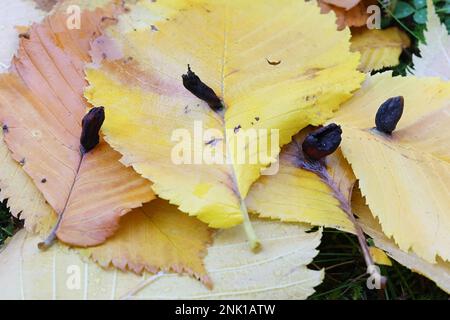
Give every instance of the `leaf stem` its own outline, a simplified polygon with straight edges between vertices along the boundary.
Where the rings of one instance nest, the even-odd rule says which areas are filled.
[[[313,171],[317,174],[324,180],[326,184],[330,186],[341,205],[342,210],[347,214],[347,216],[352,223],[355,229],[356,234],[367,268],[367,273],[379,279],[381,284],[383,288],[387,280],[387,279],[379,273],[379,269],[375,268],[375,264],[373,260],[372,256],[368,247],[366,239],[361,227],[355,217],[351,209],[350,200],[345,197],[336,185],[323,164],[320,164],[319,169]]]
[[[241,211],[244,220],[243,223],[244,229],[248,239],[250,247],[253,252],[258,252],[261,248],[261,244],[255,232],[251,223],[247,208],[244,200],[242,198],[241,201],[241,205],[240,203]]]
[[[38,248],[43,251],[49,249],[54,243],[57,237],[57,232],[62,221],[63,216],[66,210],[74,188],[74,186],[82,164],[82,162],[86,153],[81,149],[80,153],[80,157],[71,187],[70,188],[69,193],[66,199],[63,209],[59,215],[57,221],[55,225],[50,232],[47,238],[42,242],[38,243]]]

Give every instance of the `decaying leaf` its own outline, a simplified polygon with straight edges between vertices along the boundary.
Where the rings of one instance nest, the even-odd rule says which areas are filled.
[[[25,227],[28,231],[37,233],[50,231],[48,217],[52,217],[55,214],[50,206],[46,203],[45,199],[36,187],[30,177],[23,171],[21,166],[12,158],[9,150],[3,140],[3,134],[0,132],[0,168],[0,202],[8,198],[8,206],[12,215],[25,221]]]
[[[140,275],[144,272],[156,273],[160,271],[171,272],[188,275],[198,279],[209,288],[214,286],[205,269],[203,261],[207,247],[212,241],[213,232],[206,225],[194,217],[190,217],[181,212],[174,206],[163,200],[158,199],[134,209],[120,219],[120,226],[113,236],[104,243],[95,247],[87,248],[76,248],[77,252],[95,262],[104,269],[116,268],[124,272],[130,271]],[[35,208],[42,209],[43,214],[25,217],[26,225],[34,222],[32,230],[30,225],[27,229],[41,237],[45,237],[57,221],[57,216],[48,205],[35,204],[35,202],[26,201],[28,212]],[[25,196],[34,196],[39,200],[44,198],[25,173],[23,173],[29,182],[24,190]],[[60,248],[66,248],[64,244],[60,244]]]
[[[252,184],[260,175],[260,170],[272,162],[279,151],[267,159],[261,159],[255,164],[227,164],[225,148],[242,136],[247,129],[268,129],[268,138],[272,137],[271,129],[279,129],[279,144],[284,145],[302,128],[309,124],[321,124],[357,87],[364,76],[355,70],[358,63],[358,55],[349,52],[349,32],[336,32],[332,18],[321,14],[315,4],[286,0],[281,3],[245,1],[185,2],[169,1],[164,3],[141,1],[126,14],[121,16],[118,25],[107,30],[108,39],[103,38],[94,51],[107,58],[100,67],[86,70],[91,86],[85,95],[92,104],[105,106],[106,116],[104,131],[107,141],[124,156],[122,161],[153,182],[153,188],[159,196],[179,206],[180,210],[187,212],[214,227],[227,228],[242,222],[246,212],[243,200]],[[196,141],[192,152],[201,152],[202,148],[219,156],[225,164],[206,165],[174,164],[173,149],[177,145],[172,136],[177,129],[182,129]],[[182,77],[188,70],[188,63],[197,76],[218,95],[225,106],[224,111],[216,112],[184,87]],[[204,129],[216,129],[209,139],[194,135],[195,123],[201,123]],[[245,145],[227,155],[232,159],[238,152],[249,153]],[[267,154],[267,146],[259,146],[259,154]],[[282,61],[278,64],[272,64],[267,61]]]
[[[117,229],[119,217],[136,207],[140,206],[154,197],[149,183],[137,175],[131,168],[127,168],[118,162],[120,155],[103,142],[85,157],[81,157],[80,148],[81,121],[88,105],[83,98],[83,90],[86,84],[83,72],[84,64],[89,61],[89,50],[92,37],[101,34],[102,24],[111,23],[102,18],[113,15],[113,9],[104,10],[99,9],[93,12],[84,11],[81,17],[81,29],[68,30],[65,12],[58,12],[31,28],[27,38],[22,38],[17,55],[14,59],[11,73],[2,75],[0,79],[0,119],[3,125],[3,134],[12,156],[31,177],[48,202],[58,214],[64,212],[64,217],[57,231],[58,238],[72,245],[85,246],[100,244]],[[22,198],[20,205],[27,205]],[[29,214],[41,215],[42,211]]]
[[[17,218],[25,219],[25,228],[31,232],[48,232],[50,229],[49,224],[54,213],[52,209],[46,202],[44,198],[28,175],[23,171],[20,165],[12,158],[9,150],[3,140],[3,132],[8,131],[8,127],[3,127],[2,133],[0,133],[0,156],[1,160],[0,181],[0,201],[8,199],[8,206],[12,215]],[[19,44],[19,29],[23,29],[26,34],[28,27],[18,27],[24,25],[28,25],[33,22],[37,22],[44,18],[44,14],[41,10],[36,10],[32,2],[27,0],[18,0],[4,3],[2,7],[3,11],[0,17],[1,39],[2,46],[0,48],[0,72],[2,73],[7,71],[13,56],[17,49]]]
[[[330,1],[321,0],[317,0],[320,7],[322,13],[327,14],[331,11],[333,11],[336,17],[336,23],[338,27],[338,30],[342,30],[348,27],[361,27],[366,25],[369,18],[369,15],[367,11],[367,7],[372,4],[376,4],[378,2],[375,0],[365,0],[359,1],[357,5],[348,10],[342,7],[327,3]]]
[[[358,224],[351,208],[351,194],[356,179],[352,172],[350,167],[333,141],[341,142],[341,129],[333,124],[311,132],[309,128],[302,131],[294,137],[292,142],[283,148],[280,159],[280,172],[277,176],[263,177],[254,184],[247,199],[248,207],[264,217],[276,218],[285,221],[307,222],[316,225],[332,227],[356,234],[366,264],[368,268],[372,266],[374,262],[362,230]],[[312,158],[311,155],[315,156],[321,154],[310,150],[325,147],[324,152],[331,146],[335,153],[323,152],[320,158]],[[385,277],[381,277],[382,281],[386,281]]]
[[[359,68],[360,71],[369,72],[387,67],[395,66],[399,64],[399,58],[402,52],[402,50],[410,46],[410,39],[404,32],[396,27],[393,27],[381,30],[375,29],[372,30],[361,28],[352,29],[351,48],[352,51],[357,51],[361,53],[361,62]]]
[[[140,299],[305,299],[314,292],[314,287],[320,284],[323,278],[323,271],[313,271],[306,267],[318,253],[316,249],[320,242],[321,231],[307,233],[308,228],[304,226],[266,221],[255,221],[254,225],[264,244],[264,250],[256,255],[248,250],[245,237],[239,227],[227,230],[219,231],[213,246],[209,248],[205,263],[214,285],[214,289],[210,290],[197,281],[189,277],[163,273],[154,276],[146,274],[140,277],[134,274],[115,271],[106,271],[89,262],[82,263],[76,252],[61,249],[61,245],[57,244],[45,252],[39,252],[35,246],[39,240],[23,231],[19,232],[0,255],[0,283],[9,290],[0,290],[0,299],[116,299],[121,298]],[[80,273],[80,288],[71,285],[67,270]]]
[[[292,143],[284,147],[280,157],[280,171],[278,175],[267,177],[261,177],[253,186],[247,199],[249,209],[256,211],[261,216],[290,221],[310,222],[315,225],[323,225],[345,230],[344,226],[348,225],[349,221],[344,220],[345,214],[342,210],[339,216],[330,204],[336,203],[337,199],[327,184],[316,175],[298,166],[292,165],[303,159],[300,145],[303,140],[304,132],[294,138]],[[375,264],[390,264],[382,251],[383,249],[393,258],[401,264],[415,271],[420,273],[434,281],[442,288],[447,291],[449,290],[449,270],[448,262],[444,262],[438,258],[438,264],[432,264],[418,257],[413,253],[408,253],[400,250],[396,244],[384,235],[379,224],[365,205],[365,201],[360,201],[360,191],[356,188],[352,191],[355,179],[349,165],[339,151],[326,158],[327,170],[332,178],[328,183],[332,180],[343,195],[352,196],[352,212],[358,215],[358,222],[365,232],[373,238],[377,247],[370,247]],[[328,209],[329,215],[319,215],[323,207]],[[334,216],[343,217],[337,224],[334,220]],[[317,203],[319,189],[321,202]],[[290,198],[294,194],[300,201]],[[315,208],[310,216],[309,209]],[[265,188],[270,192],[264,193]],[[292,146],[295,142],[297,147]]]
[[[207,245],[212,242],[212,232],[206,225],[194,217],[190,217],[181,212],[174,206],[170,205],[165,200],[154,200],[140,208],[136,208],[121,219],[118,231],[105,243],[99,246],[81,250],[82,254],[91,258],[101,266],[106,268],[112,265],[123,271],[130,270],[140,275],[145,271],[152,273],[156,273],[162,270],[169,272],[186,273],[199,279],[209,287],[212,287],[211,279],[207,276],[203,261],[206,251]]]
[[[362,191],[372,212],[380,221],[383,230],[387,237],[392,237],[404,252],[411,250],[426,261],[434,263],[437,255],[447,262],[450,258],[450,204],[448,200],[450,192],[450,131],[445,129],[450,126],[450,84],[435,78],[418,79],[414,77],[394,78],[385,73],[370,78],[360,91],[339,111],[333,121],[341,125],[343,131],[342,152],[349,162],[359,182]],[[401,119],[392,135],[381,133],[374,129],[375,114],[382,103],[393,96],[403,96],[405,106]]]
[[[40,21],[44,16],[44,12],[35,8],[35,6],[32,0],[16,0],[14,1],[7,1],[2,3],[2,13],[0,16],[0,44],[1,42],[0,51],[0,73],[7,71],[10,65],[11,60],[19,44],[19,32],[17,29],[18,26],[26,26],[31,24],[31,23]]]
[[[346,213],[342,209],[342,205],[336,196],[335,190],[339,190],[343,198],[349,202],[352,189],[356,180],[348,164],[339,151],[326,158],[326,166],[330,179],[326,180],[321,179],[315,172],[304,169],[309,166],[308,161],[305,157],[301,146],[306,134],[311,129],[305,129],[294,137],[292,142],[285,146],[280,154],[279,171],[276,175],[262,176],[252,187],[246,200],[249,210],[257,213],[260,217],[276,219],[289,222],[300,222],[309,223],[313,225],[330,227],[345,231],[354,232],[354,228]]]
[[[366,233],[372,237],[376,246],[386,252],[390,257],[406,267],[418,273],[419,273],[433,281],[442,289],[448,293],[450,293],[450,263],[442,261],[439,257],[434,265],[419,257],[415,254],[402,251],[396,244],[383,233],[381,225],[376,218],[374,218],[359,190],[355,188],[352,199],[352,205],[354,212],[358,215],[360,224]]]
[[[450,80],[450,38],[445,25],[441,24],[432,1],[428,0],[428,13],[427,30],[425,33],[426,44],[421,43],[419,46],[421,57],[413,56],[414,69],[413,73],[417,76],[437,76],[445,80]]]

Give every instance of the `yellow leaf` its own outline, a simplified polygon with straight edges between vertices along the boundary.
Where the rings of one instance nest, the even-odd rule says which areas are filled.
[[[383,232],[380,223],[374,218],[361,193],[357,188],[354,189],[352,200],[352,205],[354,212],[358,215],[360,224],[366,233],[372,237],[376,246],[385,252],[393,259],[408,268],[428,278],[433,281],[442,289],[448,293],[450,293],[450,263],[442,261],[443,260],[438,257],[436,263],[432,264],[413,253],[408,253],[403,251],[397,246],[393,240],[388,238]]]
[[[0,76],[0,119],[3,125],[4,138],[14,159],[21,164],[26,173],[30,176],[47,201],[58,214],[65,213],[57,231],[59,239],[73,245],[86,246],[100,244],[117,229],[120,216],[154,198],[150,183],[128,168],[119,163],[120,155],[103,141],[83,158],[80,153],[81,120],[88,106],[83,97],[83,90],[86,83],[83,72],[84,64],[89,61],[90,42],[94,34],[101,35],[101,27],[108,25],[111,21],[102,17],[113,15],[115,8],[109,8],[104,10],[84,11],[81,17],[81,29],[67,29],[65,12],[58,12],[32,27],[29,32],[29,37],[22,38],[18,53],[14,59],[11,73]],[[25,213],[25,217],[32,218],[44,215],[43,211]],[[21,207],[30,205],[30,199],[22,199],[15,202]],[[14,175],[15,168],[11,166],[5,174]],[[19,184],[11,184],[18,181],[12,180],[9,188],[20,188]],[[8,191],[13,195],[17,195],[22,189]],[[2,183],[9,185],[9,181],[3,179]],[[12,208],[13,213],[21,208]]]
[[[393,27],[381,30],[375,29],[371,30],[367,29],[352,29],[351,48],[352,51],[357,51],[361,53],[361,63],[358,69],[364,72],[369,72],[381,69],[385,67],[395,66],[399,64],[399,58],[403,49],[410,46],[410,39],[404,32],[396,27]]]
[[[256,221],[254,225],[266,249],[256,255],[248,250],[245,238],[239,228],[225,230],[218,233],[213,246],[209,248],[205,262],[206,268],[214,284],[214,289],[210,290],[196,280],[189,277],[163,273],[154,276],[147,274],[140,276],[130,273],[124,273],[110,270],[106,271],[89,262],[83,263],[75,252],[62,249],[61,245],[56,245],[45,252],[39,252],[36,247],[39,239],[21,231],[16,235],[0,255],[0,282],[6,290],[0,290],[0,299],[117,299],[123,297],[136,299],[304,299],[314,293],[314,287],[320,284],[324,276],[323,271],[310,270],[306,267],[318,253],[316,249],[320,242],[321,231],[307,233],[308,228],[303,226],[270,222]]]
[[[96,247],[75,249],[84,257],[90,258],[103,268],[107,269],[112,266],[125,272],[130,271],[139,274],[146,272],[155,273],[161,271],[190,275],[202,281],[210,289],[213,284],[204,267],[203,261],[207,247],[212,241],[212,230],[197,219],[188,216],[163,200],[155,200],[140,208],[136,208],[120,219],[120,226],[113,236],[104,243]],[[23,203],[25,210],[19,214],[21,219],[25,219],[26,228],[39,236],[45,236],[57,220],[57,216],[48,204],[41,204],[40,201],[45,202],[42,195],[22,169],[18,168],[14,176],[10,177],[8,185],[14,185],[18,183],[24,183],[22,197],[27,199],[23,202],[16,201],[21,198],[14,194],[8,199],[8,203],[14,202],[14,208],[20,208]],[[1,190],[0,195],[5,194],[9,196],[7,186],[6,190]],[[28,216],[23,213],[34,213]],[[17,167],[17,163],[10,159]],[[13,191],[18,190],[12,187]],[[31,197],[35,197],[32,202]]]
[[[335,209],[328,204],[338,201],[331,191],[319,176],[294,165],[302,158],[301,147],[294,148],[292,144],[297,143],[298,146],[303,140],[301,133],[293,139],[292,143],[284,148],[280,156],[280,171],[278,175],[267,177],[262,177],[255,183],[246,200],[250,209],[258,212],[261,216],[289,221],[308,222],[314,225],[322,225],[345,230],[344,226],[348,225],[349,221],[343,220],[340,225],[335,222],[334,215]],[[347,163],[338,150],[336,153],[326,158],[328,171],[341,192],[349,197],[352,195],[352,211],[359,216],[358,222],[365,232],[373,238],[376,246],[381,249],[370,248],[371,252],[377,251],[373,257],[376,263],[387,262],[384,252],[380,257],[380,249],[386,251],[388,255],[403,265],[433,280],[442,288],[448,292],[450,288],[450,264],[438,258],[437,264],[432,264],[412,253],[408,253],[399,249],[395,243],[384,235],[379,224],[372,216],[370,211],[361,197],[357,187],[351,192],[355,179]],[[317,186],[321,186],[322,192],[318,195]],[[320,214],[325,206],[327,212]],[[340,217],[345,218],[343,211]],[[323,203],[317,203],[319,198]],[[304,181],[307,176],[309,181]]]
[[[301,145],[305,136],[310,130],[306,129],[293,138],[292,142],[284,147],[280,155],[279,171],[276,175],[262,176],[252,187],[246,200],[249,210],[258,213],[260,217],[276,219],[289,222],[304,222],[314,225],[330,227],[345,231],[354,232],[354,228],[346,213],[341,209],[342,205],[336,195],[335,190],[339,190],[343,197],[349,202],[352,189],[356,179],[352,173],[351,169],[339,150],[326,158],[326,166],[330,179],[326,180],[321,178],[318,174],[310,170],[304,170],[309,165],[305,160]]]
[[[376,264],[383,265],[392,266],[392,262],[391,261],[384,251],[376,247],[373,247],[373,246],[369,248],[371,256]]]
[[[374,215],[379,218],[383,230],[387,237],[392,236],[401,249],[406,252],[410,249],[428,262],[435,262],[437,255],[448,261],[450,257],[450,206],[449,198],[450,190],[450,107],[450,83],[434,78],[418,79],[414,77],[394,78],[387,74],[373,76],[363,87],[341,110],[332,121],[342,125],[343,137],[341,148],[344,155],[351,165],[370,208]],[[402,118],[391,136],[373,130],[375,115],[380,105],[391,96],[404,96],[405,106]]]
[[[210,287],[212,286],[211,280],[207,275],[203,263],[203,259],[206,254],[206,246],[212,242],[212,231],[203,223],[178,211],[175,206],[169,205],[165,200],[156,200],[140,208],[136,208],[121,219],[118,231],[105,243],[94,248],[80,249],[83,255],[90,257],[102,267],[106,268],[112,265],[123,271],[130,270],[141,275],[143,271],[156,273],[162,270],[169,272],[185,273],[194,276]]]
[[[153,3],[142,1],[121,17],[118,26],[108,29],[109,40],[103,39],[100,50],[109,58],[101,67],[88,69],[87,74],[91,86],[85,94],[92,104],[105,106],[106,118],[104,129],[107,141],[124,156],[121,162],[133,166],[137,172],[154,183],[153,188],[158,195],[178,205],[181,210],[196,216],[213,227],[226,228],[241,223],[246,211],[243,201],[251,185],[260,175],[260,170],[274,160],[274,156],[260,160],[255,164],[222,164],[204,165],[174,164],[171,154],[176,143],[171,139],[175,129],[185,129],[195,141],[193,151],[199,152],[202,147],[220,154],[220,159],[225,160],[225,149],[248,129],[267,129],[269,138],[273,136],[270,129],[279,129],[279,146],[288,143],[293,135],[308,124],[321,124],[358,86],[364,75],[357,73],[358,55],[349,52],[349,31],[337,33],[332,18],[319,14],[319,10],[314,4],[291,0],[276,3],[267,1],[257,3],[248,1],[183,2]],[[181,76],[186,73],[188,63],[200,78],[218,94],[225,104],[225,111],[216,113],[204,102],[184,88]],[[194,137],[194,121],[200,121],[204,129],[215,129],[222,137],[209,141]],[[250,153],[246,146],[227,154],[234,160],[237,153]],[[257,152],[267,154],[268,148],[263,146]]]

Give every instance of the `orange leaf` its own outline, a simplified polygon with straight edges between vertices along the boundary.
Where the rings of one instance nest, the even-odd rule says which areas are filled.
[[[131,169],[119,163],[120,155],[102,141],[91,153],[82,157],[79,150],[80,145],[81,121],[89,105],[83,98],[83,91],[86,84],[83,70],[85,63],[89,62],[90,41],[101,33],[102,28],[114,21],[113,16],[119,11],[115,6],[102,10],[98,9],[93,12],[86,11],[82,12],[80,29],[69,30],[66,24],[67,15],[59,11],[30,29],[28,37],[21,39],[19,51],[14,59],[11,72],[0,77],[0,119],[4,125],[4,137],[14,159],[20,162],[25,170],[31,177],[48,202],[58,214],[65,213],[57,230],[57,237],[66,243],[79,246],[90,246],[100,244],[117,229],[120,216],[154,198],[150,183],[139,176]]]
[[[212,282],[208,275],[203,262],[203,258],[206,254],[206,246],[212,242],[212,230],[204,223],[179,211],[176,206],[170,205],[167,201],[159,199],[134,210],[121,219],[119,231],[103,245],[93,248],[83,249],[83,253],[89,256],[101,266],[106,267],[112,265],[124,271],[130,270],[139,274],[145,271],[155,273],[161,270],[188,274],[199,279],[208,287],[212,287]]]
[[[360,27],[366,25],[369,15],[367,12],[367,7],[372,4],[377,3],[376,1],[368,0],[363,0],[356,5],[352,7],[348,10],[344,8],[327,3],[325,3],[330,1],[318,0],[318,3],[321,9],[321,12],[326,14],[333,10],[336,15],[336,23],[338,26],[338,30],[342,30],[346,27]]]

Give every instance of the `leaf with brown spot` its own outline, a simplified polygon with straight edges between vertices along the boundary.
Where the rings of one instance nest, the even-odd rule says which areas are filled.
[[[249,209],[264,218],[278,219],[287,222],[298,222],[309,223],[313,225],[330,227],[354,233],[354,228],[342,206],[348,206],[351,193],[356,179],[353,174],[350,167],[339,150],[322,161],[311,164],[302,151],[302,143],[307,133],[312,132],[311,127],[303,130],[293,138],[292,142],[283,147],[280,156],[278,174],[263,176],[254,183],[247,197],[246,202]]]
[[[19,163],[12,158],[9,149],[3,141],[3,133],[0,133],[0,197],[0,201],[8,200],[7,203],[9,210],[14,217],[24,220],[24,226],[29,232],[38,233],[48,233],[52,227],[48,224],[54,221],[50,221],[55,214],[52,208],[50,207],[41,193],[36,187],[32,179],[28,176]]]
[[[89,105],[82,96],[86,83],[83,70],[85,63],[90,61],[89,55],[90,43],[93,37],[101,34],[103,28],[112,21],[102,21],[102,17],[114,15],[117,7],[83,12],[81,18],[81,29],[67,30],[65,12],[57,12],[39,24],[33,25],[29,32],[30,39],[21,38],[19,51],[13,61],[11,73],[0,76],[0,121],[9,128],[3,135],[14,159],[23,164],[23,168],[33,180],[48,202],[58,214],[65,213],[57,230],[58,238],[67,243],[78,246],[90,246],[100,244],[117,229],[120,216],[154,198],[150,183],[119,162],[120,155],[109,147],[105,142],[101,142],[95,149],[82,158],[80,152],[81,121]]]
[[[108,59],[98,66],[86,69],[90,85],[85,95],[93,105],[104,105],[107,116],[104,127],[105,138],[113,147],[124,155],[123,161],[154,183],[153,188],[160,197],[179,205],[180,210],[196,216],[214,228],[228,228],[245,222],[252,247],[257,247],[257,239],[250,227],[244,200],[251,186],[265,168],[275,160],[281,146],[290,142],[293,135],[308,124],[322,124],[342,102],[349,99],[363,77],[356,69],[359,54],[349,53],[348,32],[336,32],[332,17],[321,15],[315,4],[292,0],[283,0],[282,4],[269,1],[257,2],[247,1],[172,1],[151,3],[141,0],[121,17],[118,25],[108,29],[109,45],[102,48]],[[190,160],[175,162],[180,130],[196,139],[193,152],[185,152],[186,157],[202,152],[197,144],[209,146],[207,151],[216,154],[212,164]],[[253,129],[266,131],[267,135],[259,141],[256,152],[247,147],[246,132],[255,133]],[[194,127],[200,123],[210,133],[214,130],[215,139],[194,136]],[[187,74],[189,64],[203,82],[200,92],[187,82],[196,80],[192,72]],[[275,66],[268,63],[267,58],[283,61]],[[256,161],[249,161],[249,153],[260,155]],[[272,141],[273,150],[261,141],[266,139]],[[211,94],[211,89],[220,98],[223,108],[216,103],[219,99]],[[111,53],[122,52],[121,56],[111,58]],[[150,30],[153,23],[160,31]],[[321,41],[309,41],[315,37]],[[242,155],[247,159],[236,159]],[[256,139],[250,137],[253,145]]]
[[[359,181],[360,188],[372,212],[379,220],[386,236],[393,238],[401,250],[406,252],[410,250],[426,261],[433,263],[440,257],[445,261],[450,261],[450,129],[450,84],[437,78],[393,77],[387,72],[369,78],[362,88],[345,104],[332,121],[341,125],[343,132],[341,149]],[[390,135],[379,132],[374,129],[376,112],[385,101],[394,96],[402,96],[404,100],[404,111],[395,131]]]

